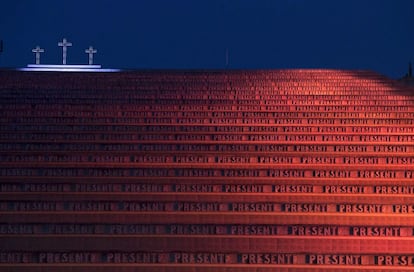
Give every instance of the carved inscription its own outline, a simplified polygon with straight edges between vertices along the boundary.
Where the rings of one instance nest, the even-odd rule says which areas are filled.
[[[166,252],[162,253],[158,252],[116,252],[112,251],[98,252],[86,252],[78,251],[76,252],[4,252],[0,253],[0,263],[5,264],[114,264],[200,264],[207,265],[230,264],[242,264],[253,267],[257,265],[290,265],[333,266],[377,266],[381,267],[404,266],[414,266],[414,256],[398,254],[394,255],[374,254],[306,254],[300,253],[296,254],[286,253],[248,253],[196,252]]]
[[[5,133],[0,136],[0,140],[5,141],[14,141],[18,142],[27,141],[42,141],[46,142],[51,141],[68,143],[74,141],[89,143],[97,141],[114,141],[118,143],[127,143],[133,141],[138,141],[143,143],[148,142],[158,141],[167,143],[184,141],[191,142],[197,141],[212,142],[236,142],[240,141],[255,142],[296,142],[363,142],[367,143],[382,142],[413,142],[414,136],[408,135],[368,135],[328,134],[317,135],[305,134],[298,135],[289,133],[267,134],[187,134],[137,134],[133,133],[113,134],[109,132],[102,134],[68,133],[65,134],[39,133],[33,135],[25,134]],[[301,123],[298,121],[282,121],[277,119],[276,123],[284,124],[297,123]],[[335,122],[319,121],[318,123],[330,124]],[[65,156],[61,155],[60,159],[64,161]],[[253,123],[258,123],[255,119]],[[130,158],[125,158],[128,162]],[[120,162],[124,159],[119,158]]]
[[[378,237],[401,236],[401,228],[397,227],[365,227],[359,226],[361,227],[351,227],[350,230],[352,235],[357,236],[371,236]]]
[[[82,234],[97,235],[107,234],[114,235],[129,235],[133,234],[148,235],[168,234],[169,235],[228,235],[243,236],[247,235],[256,236],[283,236],[287,235],[294,236],[345,236],[368,237],[410,237],[414,234],[414,229],[410,227],[378,226],[353,226],[331,225],[294,225],[252,224],[229,224],[225,225],[219,224],[0,224],[0,234],[32,234],[53,235],[57,234],[72,235]]]
[[[367,189],[365,186],[357,185],[323,185],[323,192],[328,193],[338,193],[357,194],[364,193],[368,190]]]
[[[381,195],[388,194],[414,194],[414,185],[391,185],[384,181],[384,185],[363,185],[343,184],[339,185],[335,184],[320,185],[312,184],[295,184],[289,183],[273,184],[251,184],[250,180],[243,184],[205,184],[177,183],[173,184],[157,183],[65,183],[57,183],[53,182],[47,183],[4,183],[0,184],[0,192],[47,192],[51,193],[56,192],[69,193],[76,192],[95,193],[93,192],[109,193],[113,192],[118,193],[173,193],[171,192],[185,193],[268,193],[282,194],[286,193],[309,194],[314,193],[337,194],[377,194]]]
[[[231,258],[228,254],[220,253],[173,253],[170,257],[172,263],[176,263],[203,264],[223,264],[230,263],[229,259]]]
[[[103,255],[105,264],[106,263],[161,263],[164,256],[162,254],[154,253],[143,253],[139,252],[135,253],[126,253],[110,252]]]
[[[414,265],[414,256],[400,255],[378,255],[380,256],[375,256],[375,263],[376,265],[387,266],[410,266]]]
[[[296,225],[292,226],[288,226],[288,232],[290,235],[303,236],[330,236],[339,235],[339,228],[336,226],[309,226],[303,225],[301,226]]]
[[[38,262],[41,263],[93,263],[98,262],[97,257],[95,254],[84,252],[59,253],[55,252],[42,252],[38,254]]]
[[[319,265],[361,265],[363,264],[361,255],[355,255],[329,254],[311,254],[307,255],[307,262],[308,264]]]
[[[309,213],[307,212],[313,213],[328,212],[328,204],[310,203],[285,203],[287,204],[282,204],[282,209],[284,212],[297,213],[295,212],[304,213]]]
[[[257,213],[281,212],[290,213],[359,213],[394,213],[399,214],[410,213],[414,213],[414,204],[372,204],[356,203],[344,204],[322,203],[300,203],[260,202],[189,202],[181,201],[171,202],[149,201],[145,202],[123,201],[118,202],[112,201],[80,201],[76,202],[46,201],[15,201],[13,202],[0,202],[0,211],[24,211],[28,212],[45,211],[63,211],[67,212],[76,211],[89,211],[112,212],[116,211],[131,212],[169,212],[173,211],[180,212],[224,212]]]
[[[294,264],[295,262],[295,256],[292,254],[282,254],[262,253],[258,253],[254,254],[242,254],[238,255],[239,263],[246,264]]]
[[[410,145],[394,145],[390,144],[384,145],[383,143],[376,145],[366,145],[344,144],[340,145],[331,143],[321,144],[316,145],[311,143],[306,145],[299,143],[295,143],[295,145],[290,145],[286,143],[280,144],[253,144],[248,142],[239,145],[226,143],[220,144],[201,143],[197,144],[192,144],[179,142],[176,144],[167,143],[162,145],[158,144],[144,143],[139,145],[135,145],[127,143],[117,144],[108,144],[80,143],[76,144],[70,143],[55,144],[51,143],[0,143],[1,150],[38,151],[58,151],[63,149],[67,150],[76,151],[125,151],[129,152],[134,151],[168,152],[177,151],[191,151],[195,152],[202,151],[219,151],[234,152],[239,151],[250,152],[254,151],[263,152],[350,152],[356,153],[369,152],[379,152],[387,154],[391,153],[399,153],[414,152],[414,147]]]
[[[410,197],[414,192],[414,117],[411,90],[371,71],[309,70],[229,71],[150,71],[111,73],[24,73],[8,71],[1,72],[0,129],[0,211],[1,215],[0,230],[5,249],[0,252],[0,262],[6,270],[18,264],[44,271],[59,265],[63,270],[77,266],[127,268],[162,270],[187,268],[195,270],[258,269],[346,270],[359,268],[388,270],[414,267],[413,247],[409,242],[414,233],[410,219],[414,211],[414,202]],[[88,251],[94,240],[99,241],[99,250]],[[130,239],[123,250],[119,250],[120,239]],[[71,244],[71,251],[59,245]]]

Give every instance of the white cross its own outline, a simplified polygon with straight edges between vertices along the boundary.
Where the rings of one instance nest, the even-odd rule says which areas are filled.
[[[41,49],[40,46],[36,46],[36,48],[32,49],[32,52],[35,53],[36,63],[36,64],[40,64],[40,53],[43,53],[44,51],[44,49]]]
[[[93,54],[97,53],[97,50],[95,49],[91,46],[89,48],[85,50],[85,53],[89,54],[89,65],[92,65],[93,63]]]
[[[73,44],[69,42],[65,39],[67,38],[64,38],[61,43],[60,41],[58,44],[58,46],[61,46],[63,50],[63,65],[66,65],[66,59],[67,51],[67,47],[73,46],[71,45]]]

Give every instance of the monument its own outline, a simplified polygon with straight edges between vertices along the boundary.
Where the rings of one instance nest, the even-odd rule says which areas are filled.
[[[98,50],[94,49],[91,45],[89,48],[85,50],[85,53],[87,53],[89,57],[88,59],[89,63],[89,65],[93,65],[93,55],[98,52],[96,51]]]
[[[1,114],[0,135],[0,271],[124,271],[409,271],[414,269],[414,200],[414,110],[412,88],[373,72],[319,69],[290,70],[138,71],[114,73],[55,73],[4,71],[0,73]]]
[[[60,47],[62,47],[62,64],[65,65],[66,65],[67,51],[67,47],[73,46],[72,45],[72,43],[68,42],[65,37],[62,41],[63,42],[59,42],[58,45]]]
[[[36,46],[36,48],[32,49],[32,52],[35,53],[35,61],[38,66],[40,63],[40,53],[44,53],[44,49],[41,49],[40,46]]]
[[[42,49],[38,46],[32,50],[36,57],[36,64],[28,64],[27,67],[18,69],[20,71],[27,71],[50,72],[119,72],[119,69],[104,69],[99,65],[93,64],[93,56],[98,51],[91,46],[84,51],[89,55],[88,65],[76,64],[75,65],[71,64],[71,65],[67,64],[67,49],[73,45],[65,38],[60,42],[58,42],[58,46],[62,48],[62,65],[50,64],[40,64],[40,53],[44,53],[44,49]]]

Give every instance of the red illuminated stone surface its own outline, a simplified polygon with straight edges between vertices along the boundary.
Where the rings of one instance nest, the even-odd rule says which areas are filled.
[[[275,70],[271,71],[152,71],[109,73],[84,73],[0,72],[0,147],[0,271],[255,271],[412,271],[414,267],[414,106],[413,89],[374,73],[366,71],[314,70]]]

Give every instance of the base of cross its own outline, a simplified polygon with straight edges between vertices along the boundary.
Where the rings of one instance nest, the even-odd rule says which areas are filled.
[[[121,70],[117,69],[103,69],[102,70],[101,65],[57,65],[37,64],[28,64],[27,67],[18,69],[18,70],[23,71],[47,71],[68,72],[118,72]]]

